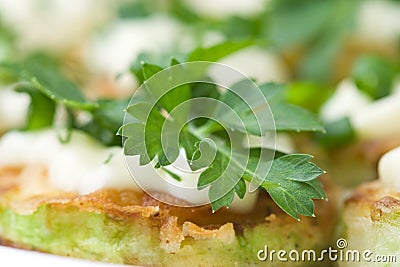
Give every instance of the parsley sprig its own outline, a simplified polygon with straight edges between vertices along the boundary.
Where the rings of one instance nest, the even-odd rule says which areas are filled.
[[[121,145],[121,138],[115,135],[123,120],[123,109],[129,104],[129,99],[99,99],[95,101],[88,100],[85,96],[79,85],[64,75],[60,70],[59,62],[45,54],[32,55],[32,56],[21,62],[0,62],[0,80],[14,85],[15,91],[29,94],[31,100],[27,116],[27,122],[25,126],[22,130],[29,131],[39,130],[48,127],[55,126],[57,107],[60,107],[66,110],[68,123],[65,123],[66,130],[77,129],[84,131],[107,146],[116,145]],[[80,123],[78,117],[84,113],[88,117],[87,121]]]
[[[260,136],[265,135],[270,129],[261,129],[255,126],[256,120],[250,107],[240,98],[229,90],[223,93],[218,92],[217,88],[209,84],[197,83],[178,87],[168,92],[159,99],[157,104],[153,106],[152,94],[163,95],[162,86],[151,88],[150,92],[140,93],[134,96],[132,103],[127,109],[127,113],[133,117],[133,121],[122,126],[118,133],[126,138],[124,149],[126,155],[140,155],[140,164],[144,165],[154,161],[156,168],[162,168],[169,165],[175,161],[179,155],[179,149],[184,149],[189,166],[193,169],[205,168],[199,177],[198,184],[199,190],[209,187],[209,198],[213,211],[230,206],[236,194],[239,198],[243,198],[246,193],[247,182],[260,181],[260,187],[268,192],[279,207],[295,219],[299,219],[299,215],[314,216],[314,204],[313,199],[322,199],[326,198],[320,182],[316,179],[325,172],[311,162],[312,156],[304,154],[286,154],[278,152],[272,157],[272,161],[268,158],[274,151],[260,147],[251,149],[248,155],[241,154],[244,149],[240,141],[246,134]],[[277,131],[324,131],[321,123],[309,111],[286,102],[285,97],[286,86],[270,83],[259,86],[261,92],[268,102],[274,118]],[[199,95],[217,100],[232,108],[244,124],[241,128],[238,122],[229,117],[216,122],[210,119],[203,119],[199,122],[195,120],[186,121],[191,111],[195,106],[176,112],[170,112],[182,103]],[[172,129],[182,129],[179,133],[169,132],[165,134],[179,134],[178,148],[173,149],[163,144],[163,124],[176,123]],[[142,63],[140,77],[147,80],[164,69],[160,66]],[[269,169],[268,175],[260,175],[256,168]],[[248,83],[240,81],[232,87],[246,87]],[[241,88],[243,92],[251,93],[251,88]],[[213,140],[214,147],[204,140]],[[213,162],[207,162],[206,158],[213,158]],[[259,155],[267,155],[263,160]],[[174,60],[171,65],[177,64]],[[236,140],[231,140],[232,135]]]
[[[199,190],[209,187],[209,194],[213,211],[232,204],[235,193],[240,199],[246,195],[247,183],[255,179],[260,182],[260,188],[266,190],[279,207],[295,219],[299,219],[299,215],[314,216],[314,199],[326,198],[321,185],[317,179],[323,172],[320,168],[311,162],[312,156],[303,154],[287,154],[263,148],[253,148],[249,150],[248,160],[241,161],[241,144],[228,139],[230,135],[241,140],[246,134],[264,136],[268,130],[254,127],[254,120],[248,107],[237,97],[229,91],[222,93],[214,85],[207,83],[198,83],[182,86],[164,96],[155,109],[151,110],[149,118],[143,118],[144,112],[150,108],[148,99],[144,95],[127,108],[127,112],[135,118],[134,122],[122,126],[123,111],[129,103],[129,99],[121,100],[107,99],[92,101],[86,99],[76,83],[67,78],[58,70],[58,65],[36,59],[20,63],[0,63],[0,75],[8,81],[17,83],[16,90],[30,95],[32,100],[28,116],[28,122],[24,130],[35,130],[54,125],[54,119],[57,106],[63,106],[68,112],[70,122],[67,126],[85,131],[106,145],[117,145],[122,143],[115,134],[120,127],[119,133],[126,136],[125,151],[126,155],[140,155],[140,164],[147,164],[153,160],[157,160],[156,167],[162,168],[172,163],[178,155],[179,151],[165,155],[161,145],[161,127],[166,119],[162,112],[170,112],[177,106],[187,100],[197,97],[206,97],[221,101],[233,109],[244,123],[244,128],[239,126],[234,120],[227,119],[217,123],[204,118],[191,121],[184,126],[179,136],[179,148],[183,148],[192,169],[204,169],[199,178],[198,185]],[[309,111],[288,103],[285,96],[287,88],[283,85],[269,83],[258,86],[268,102],[275,120],[276,131],[323,131],[322,125]],[[216,60],[251,44],[246,41],[235,45],[231,43],[221,44],[214,47],[197,49],[185,58],[187,60],[200,60],[206,57]],[[164,68],[153,64],[144,63],[131,69],[140,82],[147,80]],[[184,112],[173,113],[173,121],[179,124],[185,122],[188,114],[198,107],[194,106]],[[262,176],[257,170],[260,160],[260,155],[270,156],[272,152],[274,157],[261,160],[261,167],[269,168],[268,175]],[[79,123],[77,118],[84,111],[91,118],[83,124]],[[228,163],[232,159],[231,149],[234,153],[234,161],[229,172],[225,173]],[[207,153],[215,153],[212,163],[208,161]],[[232,174],[237,178],[233,187],[227,187],[232,180]],[[247,87],[246,83],[239,83],[234,86]],[[170,65],[176,65],[180,63],[173,59]],[[142,138],[141,134],[145,127],[147,134]],[[204,140],[213,140],[215,146]],[[178,181],[180,177],[171,173]]]

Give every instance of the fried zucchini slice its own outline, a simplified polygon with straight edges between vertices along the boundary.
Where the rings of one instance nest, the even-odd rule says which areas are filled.
[[[378,180],[360,185],[355,192],[346,200],[343,213],[343,217],[344,235],[347,241],[348,246],[345,250],[358,250],[361,254],[360,262],[355,262],[351,259],[342,261],[339,266],[398,266],[400,259],[400,192],[394,192]],[[367,255],[366,259],[361,258],[363,251],[371,251],[372,255]]]
[[[226,209],[222,209],[213,214],[209,205],[195,208],[185,208],[163,204],[140,192],[108,189],[81,196],[54,188],[48,184],[46,170],[41,167],[26,167],[20,168],[4,168],[0,170],[0,236],[5,244],[54,254],[115,263],[152,266],[246,266],[250,265],[287,266],[311,265],[303,262],[263,262],[257,259],[257,252],[267,245],[272,249],[284,249],[288,251],[292,249],[323,249],[329,245],[336,221],[336,213],[335,201],[317,201],[317,218],[304,217],[298,222],[281,211],[265,193],[260,193],[256,207],[252,212],[245,214],[236,214]],[[328,186],[326,190],[332,199],[331,190]],[[171,196],[160,194],[160,198]],[[178,204],[181,200],[174,199]]]

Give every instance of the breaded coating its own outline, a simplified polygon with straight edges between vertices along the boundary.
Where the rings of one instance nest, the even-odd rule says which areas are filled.
[[[343,217],[344,234],[348,245],[347,250],[358,250],[361,254],[367,251],[373,252],[364,260],[361,255],[360,261],[344,261],[340,262],[340,266],[399,266],[400,260],[400,192],[394,192],[392,189],[385,186],[378,180],[360,185],[355,192],[346,200],[344,208]]]
[[[258,260],[256,253],[267,245],[272,249],[284,249],[288,251],[292,249],[321,249],[329,246],[336,221],[337,212],[334,201],[317,201],[316,211],[317,217],[302,217],[300,223],[283,213],[265,193],[261,193],[255,208],[252,212],[245,214],[234,213],[226,209],[222,209],[213,214],[209,205],[193,208],[186,208],[164,204],[141,192],[107,189],[81,196],[56,189],[48,183],[46,170],[40,166],[30,167],[4,168],[0,170],[0,235],[6,245],[56,254],[108,262],[152,266],[246,266],[250,265],[287,266],[311,265],[303,262],[263,262]],[[171,196],[159,193],[159,198],[173,198]],[[329,186],[326,186],[327,195],[333,197]],[[172,199],[178,204],[183,201],[177,199]]]

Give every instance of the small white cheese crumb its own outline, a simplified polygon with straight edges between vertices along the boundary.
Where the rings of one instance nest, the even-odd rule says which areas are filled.
[[[384,155],[381,159],[378,167],[379,175],[380,179],[384,185],[394,191],[400,191],[400,147],[397,147]]]
[[[400,103],[400,90],[396,89],[399,85],[398,83],[394,88],[392,94],[386,97],[373,101],[364,94],[358,90],[354,83],[348,80],[344,80],[338,87],[335,93],[324,105],[321,110],[321,117],[324,121],[329,122],[346,116],[349,117],[351,124],[359,138],[368,140],[371,139],[379,139],[396,136],[400,134]]]
[[[259,190],[252,192],[251,193],[247,190],[245,195],[243,199],[240,199],[236,194],[233,201],[229,209],[233,211],[234,212],[240,213],[244,213],[251,212],[253,209],[258,199],[259,194]],[[249,184],[246,182],[248,189]]]
[[[0,132],[2,132],[10,129],[23,127],[26,122],[28,110],[30,102],[30,98],[27,94],[23,93],[19,93],[15,92],[12,88],[5,88],[7,89],[0,88]]]
[[[397,93],[375,101],[366,107],[350,115],[350,120],[359,137],[363,139],[379,139],[396,136],[400,134],[400,94]]]
[[[343,117],[348,116],[355,113],[369,105],[371,101],[369,97],[359,91],[355,84],[349,80],[343,80],[338,86],[333,96],[322,106],[321,111],[321,116],[322,120],[327,122],[334,121]]]
[[[361,2],[362,3],[356,18],[356,30],[354,36],[355,38],[368,43],[386,44],[397,45],[398,37],[400,34],[400,5],[393,1],[381,0],[380,1],[374,0],[369,0]]]
[[[267,82],[284,82],[288,80],[288,72],[287,68],[281,60],[273,53],[261,48],[253,46],[248,48],[242,49],[220,60],[219,62],[228,66],[240,72],[244,76],[234,75],[237,77],[228,77],[225,69],[218,66],[212,67],[210,69],[210,77],[218,84],[230,85],[244,79],[246,76],[255,80],[258,85]],[[226,82],[227,78],[229,82]]]
[[[89,136],[79,131],[73,131],[71,141],[65,144],[60,143],[58,139],[57,134],[54,130],[45,130],[34,132],[7,132],[0,140],[0,166],[23,166],[36,165],[43,166],[47,168],[50,183],[63,190],[80,193],[81,194],[87,194],[103,188],[130,189],[137,190],[137,186],[132,179],[124,161],[123,149],[119,147],[106,147],[101,144]]]

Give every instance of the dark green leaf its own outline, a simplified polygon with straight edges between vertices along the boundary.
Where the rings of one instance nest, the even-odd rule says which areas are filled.
[[[209,167],[203,172],[201,174],[198,181],[198,185],[197,185],[199,189],[202,189],[209,185],[221,177],[221,176],[227,167],[228,163],[229,163],[229,159],[225,157],[223,157],[219,155]]]
[[[272,6],[268,20],[269,31],[267,32],[272,44],[280,50],[287,51],[298,48],[302,48],[302,55],[301,59],[297,61],[295,68],[299,77],[316,81],[321,81],[325,82],[333,79],[331,73],[338,54],[344,46],[349,32],[354,28],[358,9],[362,1],[356,0],[351,1],[345,0],[328,1],[322,0],[306,0],[302,1],[290,0],[276,0],[270,5]]]
[[[314,215],[314,206],[313,199],[322,199],[326,197],[321,187],[321,184],[315,179],[324,172],[314,164],[308,161],[313,157],[308,155],[296,154],[292,154],[280,157],[274,161],[266,179],[267,183],[262,185],[268,192],[277,205],[294,218],[299,219],[298,214],[309,216]],[[275,184],[279,186],[271,186],[271,183]]]
[[[190,53],[187,58],[187,61],[206,61],[215,62],[233,53],[251,45],[255,43],[252,41],[238,41],[236,42],[230,41],[221,43],[211,47],[205,48],[199,48]]]
[[[103,99],[97,101],[99,108],[90,113],[91,119],[86,123],[82,125],[75,125],[75,127],[80,129],[86,132],[106,145],[111,146],[115,145],[120,146],[122,145],[121,138],[116,135],[118,129],[122,126],[123,122],[124,114],[124,110],[127,106],[129,102],[128,99],[117,100]]]
[[[175,65],[178,61],[183,59],[185,55],[179,52],[175,51],[174,53],[173,51],[173,57],[171,57],[171,53],[165,54],[160,54],[144,52],[140,53],[136,59],[132,64],[130,68],[131,73],[135,76],[138,81],[139,84],[142,84],[146,79],[143,75],[143,62],[147,62],[148,65],[151,61],[151,65],[158,66],[166,66],[164,67]]]
[[[51,126],[53,123],[56,107],[55,103],[50,99],[37,90],[36,88],[28,84],[21,83],[16,87],[16,91],[21,92],[28,93],[31,98],[31,102],[29,108],[27,121],[27,125],[25,127],[26,130],[35,130]]]
[[[149,16],[151,13],[145,1],[131,1],[123,4],[119,6],[118,11],[118,16],[122,19],[142,18],[143,17]]]
[[[285,92],[284,93],[285,88],[284,86],[275,84],[268,83],[260,86],[260,88],[267,100],[270,106],[274,118],[276,130],[281,131],[324,131],[323,125],[317,118],[317,117],[310,112],[305,109],[286,103],[288,102],[283,101]]]
[[[158,81],[158,83],[145,82],[144,92],[138,94],[133,98],[132,105],[127,109],[128,113],[141,122],[128,124],[122,127],[118,133],[127,138],[125,145],[125,153],[129,155],[140,155],[141,164],[147,164],[154,159],[159,159],[155,163],[157,168],[168,165],[175,161],[179,154],[179,149],[184,148],[189,165],[193,169],[206,168],[200,175],[197,186],[200,190],[208,187],[211,206],[214,211],[224,206],[229,207],[236,193],[242,199],[246,191],[246,181],[260,185],[267,190],[282,209],[295,218],[300,214],[305,215],[313,215],[313,203],[312,199],[324,197],[323,192],[314,180],[324,172],[314,164],[310,162],[311,156],[307,155],[286,155],[266,149],[252,149],[248,150],[241,147],[241,142],[245,133],[262,135],[267,130],[256,132],[256,121],[251,116],[253,109],[264,108],[266,98],[269,102],[279,130],[321,130],[321,125],[312,114],[305,110],[285,102],[284,87],[276,84],[267,84],[262,86],[259,96],[254,94],[255,90],[250,90],[246,83],[237,83],[234,90],[221,95],[220,99],[239,115],[239,120],[245,121],[245,128],[240,128],[232,118],[228,119],[224,111],[214,113],[219,114],[218,123],[209,120],[199,126],[192,122],[184,125],[190,109],[186,109],[177,116],[173,112],[177,106],[194,95],[213,94],[214,88],[210,86],[211,91],[195,92],[194,88],[205,88],[203,84],[190,87],[185,86],[176,88],[180,93],[173,91],[164,94],[166,81]],[[162,131],[164,124],[169,124],[173,126],[169,131],[163,132],[167,137],[179,137],[175,147],[168,143],[170,138],[163,139]],[[236,95],[237,91],[245,99],[265,100],[251,108]],[[151,66],[147,69],[150,77],[161,70],[157,67]],[[219,135],[224,126],[231,134]],[[212,140],[216,147],[207,142],[205,138]],[[296,190],[306,191],[299,196]],[[174,77],[165,76],[170,80]],[[153,101],[159,96],[158,102]]]
[[[86,110],[92,110],[98,108],[97,104],[87,101],[80,90],[75,84],[70,81],[66,79],[55,70],[43,68],[43,66],[32,63],[28,68],[30,80],[36,87],[39,90],[50,98],[61,104],[63,104],[72,108],[78,108]]]
[[[265,16],[260,16],[252,18],[245,18],[237,16],[234,16],[220,22],[216,26],[216,30],[223,33],[227,38],[229,40],[239,40],[248,39],[252,38],[253,39],[259,38],[262,33],[263,27],[263,21],[267,15],[263,14]]]
[[[164,168],[163,170],[169,174],[167,175],[169,175],[174,179],[178,181],[182,181],[181,177],[174,173]]]
[[[386,96],[390,94],[394,83],[395,78],[398,73],[396,70],[395,65],[391,62],[382,57],[371,55],[366,55],[357,59],[354,64],[351,76],[360,90],[366,93],[374,99],[378,99]]]
[[[233,189],[231,192],[230,190],[227,194],[220,198],[216,200],[211,202],[211,206],[213,211],[214,212],[220,209],[225,206],[226,207],[228,208],[231,204],[234,198],[235,192]]]
[[[243,199],[246,193],[246,184],[244,180],[242,179],[240,179],[235,187],[235,191],[237,195],[238,195],[240,199]]]
[[[243,81],[232,86],[232,90],[229,90],[221,96],[221,101],[228,105],[236,113],[228,113],[225,109],[219,110],[224,106],[217,106],[216,115],[222,125],[228,128],[256,135],[263,136],[269,130],[273,130],[275,125],[276,130],[281,131],[324,131],[322,124],[315,115],[305,109],[290,104],[285,101],[285,86],[271,83],[264,84],[260,86],[261,93],[257,97],[258,88],[248,82]],[[271,117],[269,122],[270,109],[273,115],[274,125]],[[252,108],[246,103],[250,102],[255,103]],[[235,93],[240,91],[241,97]],[[241,98],[246,96],[246,100]],[[239,121],[236,116],[240,117]],[[265,99],[261,99],[264,95]],[[234,88],[239,87],[239,89]]]
[[[290,154],[278,158],[274,160],[267,178],[268,181],[278,183],[283,180],[291,180],[296,181],[305,182],[313,180],[317,178],[324,173],[320,168],[310,161],[312,158],[312,156],[304,154]]]
[[[333,1],[314,1],[306,0],[301,2],[293,1],[281,1],[276,0],[274,3],[274,8],[269,19],[270,29],[269,35],[272,40],[277,46],[282,47],[292,46],[295,44],[304,43],[320,32],[329,21],[329,16],[334,4]],[[296,4],[296,8],[292,7]]]
[[[352,142],[356,139],[356,134],[354,130],[348,117],[344,117],[332,122],[325,123],[324,127],[326,131],[326,134],[317,134],[317,138],[320,143],[325,146],[329,148],[337,148],[343,146]]]
[[[142,70],[144,79],[147,80],[151,78],[154,75],[159,72],[163,70],[162,68],[156,65],[147,63],[143,63],[142,66]]]
[[[99,106],[95,103],[87,101],[78,87],[72,82],[67,79],[54,68],[54,66],[48,66],[31,60],[24,65],[20,64],[1,64],[0,69],[7,72],[11,75],[18,78],[20,82],[25,82],[32,83],[34,87],[49,98],[56,102],[72,108],[76,108],[86,110],[94,110]]]

